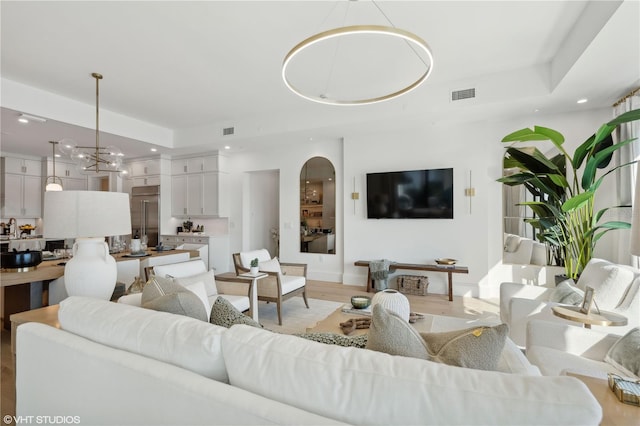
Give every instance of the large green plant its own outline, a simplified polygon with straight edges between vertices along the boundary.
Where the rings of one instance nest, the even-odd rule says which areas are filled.
[[[518,204],[528,206],[537,216],[526,221],[538,231],[538,238],[549,245],[563,262],[568,277],[577,278],[592,257],[595,244],[603,235],[612,230],[630,228],[630,223],[618,221],[600,222],[603,216],[609,209],[623,206],[608,207],[594,212],[594,198],[604,178],[615,170],[632,165],[634,161],[609,168],[598,177],[597,170],[607,168],[613,153],[634,140],[630,139],[614,143],[611,135],[618,125],[640,119],[640,109],[627,112],[603,125],[571,154],[564,149],[564,136],[556,130],[538,126],[522,129],[505,136],[502,141],[506,143],[540,141],[550,140],[560,153],[550,158],[534,147],[508,147],[504,167],[517,167],[520,172],[497,180],[509,186],[523,185],[534,197],[534,201]],[[572,173],[567,176],[567,165]]]

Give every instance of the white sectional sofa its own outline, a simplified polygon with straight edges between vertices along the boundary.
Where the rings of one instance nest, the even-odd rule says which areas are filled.
[[[601,407],[583,383],[573,377],[544,377],[460,368],[419,359],[394,356],[369,350],[329,345],[243,325],[236,325],[228,329],[186,317],[88,298],[72,297],[61,303],[59,313],[60,329],[36,323],[22,324],[17,331],[17,416],[30,416],[62,414],[75,416],[83,424],[182,424],[297,424],[369,424],[373,425],[444,424],[544,424],[581,425],[598,424],[602,417]]]
[[[611,327],[597,326],[592,328],[602,332],[623,335],[632,328],[640,325],[640,270],[624,265],[617,264],[601,259],[593,258],[586,266],[576,285],[579,289],[583,290],[588,286],[595,288],[594,299],[599,309],[616,313],[625,316],[628,321],[628,325]],[[518,345],[522,347],[526,346],[526,330],[527,324],[531,319],[536,319],[580,326],[582,324],[559,318],[553,314],[552,307],[560,303],[550,301],[550,297],[555,289],[555,285],[543,286],[535,286],[518,283],[505,282],[500,285],[500,312],[501,320],[510,326],[510,338]]]

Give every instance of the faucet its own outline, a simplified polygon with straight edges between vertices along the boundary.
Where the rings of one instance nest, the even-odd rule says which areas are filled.
[[[19,239],[18,229],[17,222],[15,218],[10,218],[8,224],[11,229],[11,227],[12,223],[14,227],[13,234],[13,238],[15,239]]]

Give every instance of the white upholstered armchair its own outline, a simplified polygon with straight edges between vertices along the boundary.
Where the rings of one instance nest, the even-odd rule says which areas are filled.
[[[257,296],[258,300],[276,303],[279,324],[282,325],[282,319],[281,306],[283,302],[290,298],[298,295],[302,295],[306,307],[309,308],[306,293],[306,279],[307,265],[298,263],[280,263],[276,257],[272,259],[269,253],[266,249],[257,250],[237,253],[233,253],[233,260],[235,268],[237,274],[248,273],[250,269],[251,260],[258,258],[260,271],[268,274],[268,277],[261,279],[257,282]]]

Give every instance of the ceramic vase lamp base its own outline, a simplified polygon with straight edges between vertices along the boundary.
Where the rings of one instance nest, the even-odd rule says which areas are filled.
[[[73,257],[66,263],[64,277],[65,286],[69,296],[86,296],[106,300],[110,299],[114,291],[117,278],[117,268],[115,260],[109,253],[108,246],[103,237],[93,237],[89,238],[76,238],[73,248]]]

